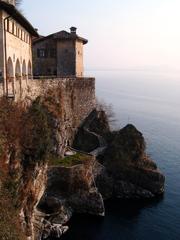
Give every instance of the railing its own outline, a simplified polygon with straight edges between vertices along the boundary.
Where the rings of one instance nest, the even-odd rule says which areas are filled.
[[[80,79],[78,80],[85,79],[93,79],[95,78],[89,77],[78,77],[70,75],[71,76],[63,76],[49,75],[44,76],[42,75],[43,76],[35,75],[34,74],[33,79],[38,79],[42,80],[47,79],[73,79],[71,80],[76,79]]]

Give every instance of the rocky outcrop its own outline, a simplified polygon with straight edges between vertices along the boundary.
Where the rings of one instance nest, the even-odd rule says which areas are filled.
[[[61,166],[53,166],[49,167],[47,175],[47,187],[45,192],[38,206],[38,210],[44,215],[44,219],[53,226],[55,224],[59,224],[65,228],[64,224],[66,224],[71,217],[73,213],[81,213],[94,215],[99,216],[104,216],[105,214],[104,204],[102,196],[96,187],[94,179],[93,171],[93,167],[95,163],[95,159],[92,155],[87,155],[82,163],[77,164],[69,167]],[[46,234],[49,230],[44,226],[43,227]]]
[[[89,150],[92,148],[87,148],[87,142],[84,147],[85,138],[88,139],[88,133],[91,137],[93,131],[97,137],[96,140],[99,143],[91,142],[90,144],[96,148],[100,146],[100,137],[106,142],[106,146],[103,152],[99,154],[98,158],[99,162],[94,165],[94,173],[96,184],[104,199],[114,198],[114,197],[127,199],[128,198],[151,198],[160,195],[164,192],[164,185],[165,179],[162,173],[158,170],[157,165],[146,155],[146,144],[143,135],[132,125],[128,125],[119,131],[112,132],[111,133],[107,124],[107,120],[102,113],[100,114],[95,110],[89,117],[80,129],[75,139],[74,145],[84,150]],[[100,128],[102,132],[102,136],[99,130],[94,127],[96,123],[100,123]]]
[[[147,155],[145,151],[145,141],[142,134],[132,125],[128,125],[119,131],[114,133],[111,141],[105,151],[101,159],[108,172],[112,175],[114,180],[113,191],[114,195],[121,198],[148,197],[148,198],[162,194],[164,191],[164,183],[165,179],[162,173],[158,170],[156,165]]]

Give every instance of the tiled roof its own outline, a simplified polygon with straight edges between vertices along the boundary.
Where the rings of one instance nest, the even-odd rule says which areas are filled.
[[[39,38],[34,40],[34,44],[35,43],[42,41],[43,41],[50,38],[54,39],[63,40],[78,40],[83,42],[83,44],[89,43],[88,42],[88,40],[81,37],[76,34],[70,33],[66,31],[62,31],[52,34],[49,35],[45,37],[40,36],[42,37]]]

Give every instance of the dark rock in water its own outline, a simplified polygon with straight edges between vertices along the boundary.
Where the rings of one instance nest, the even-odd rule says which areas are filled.
[[[165,178],[161,172],[157,169],[157,165],[146,155],[146,146],[144,138],[141,132],[138,131],[131,123],[119,131],[110,132],[106,115],[102,110],[99,114],[98,111],[93,111],[86,120],[79,130],[75,139],[74,144],[78,149],[85,150],[92,150],[92,147],[96,148],[101,145],[102,139],[104,137],[105,146],[104,150],[98,158],[99,162],[94,165],[94,173],[96,184],[104,199],[107,199],[112,197],[127,198],[150,198],[162,194],[164,191],[164,186]],[[89,138],[86,136],[93,136],[96,140],[88,142]],[[99,140],[99,146],[97,143]]]
[[[106,164],[108,164],[108,167],[113,167],[114,163],[115,165],[130,164],[130,163],[134,164],[138,163],[144,156],[145,152],[145,142],[143,137],[141,133],[132,125],[127,125],[127,126],[119,131],[113,133],[113,137],[106,150],[105,155],[104,153]]]
[[[81,192],[81,191],[71,196],[69,200],[68,201],[70,205],[75,213],[81,213],[94,215],[101,216],[105,216],[105,210],[102,195],[98,192],[96,188],[94,188],[87,192]]]
[[[113,187],[113,195],[123,198],[123,197],[128,198],[141,197],[150,197],[164,193],[164,183],[165,179],[161,172],[157,168],[156,164],[146,155],[145,148],[146,148],[145,141],[142,134],[132,125],[128,125],[120,131],[113,133],[112,141],[109,144],[101,158],[103,159],[103,163],[107,170],[113,178],[114,182]]]

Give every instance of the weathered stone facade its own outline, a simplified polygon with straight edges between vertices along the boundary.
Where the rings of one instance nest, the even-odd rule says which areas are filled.
[[[0,1],[0,78],[3,85],[3,89],[4,95],[9,96],[13,96],[20,97],[21,89],[25,88],[26,85],[29,78],[32,78],[32,37],[38,35],[31,25],[21,14],[14,6],[14,1]]]
[[[56,51],[56,41],[53,39],[48,39],[38,43],[36,47],[36,45],[33,46],[33,73],[38,76],[41,75],[45,76],[49,76],[53,75],[54,77],[57,73],[57,69],[56,68],[57,64],[57,60],[56,55],[50,54],[54,51]],[[49,57],[46,56],[46,58],[44,57],[37,57],[36,55],[41,53],[37,52],[41,50],[41,49],[45,49],[48,48],[49,50]]]
[[[84,72],[83,61],[83,45],[87,43],[87,40],[80,37],[76,34],[76,28],[72,27],[70,33],[63,31],[50,35],[46,37],[41,37],[35,40],[33,44],[33,67],[35,76],[47,76],[70,77],[83,77]]]

